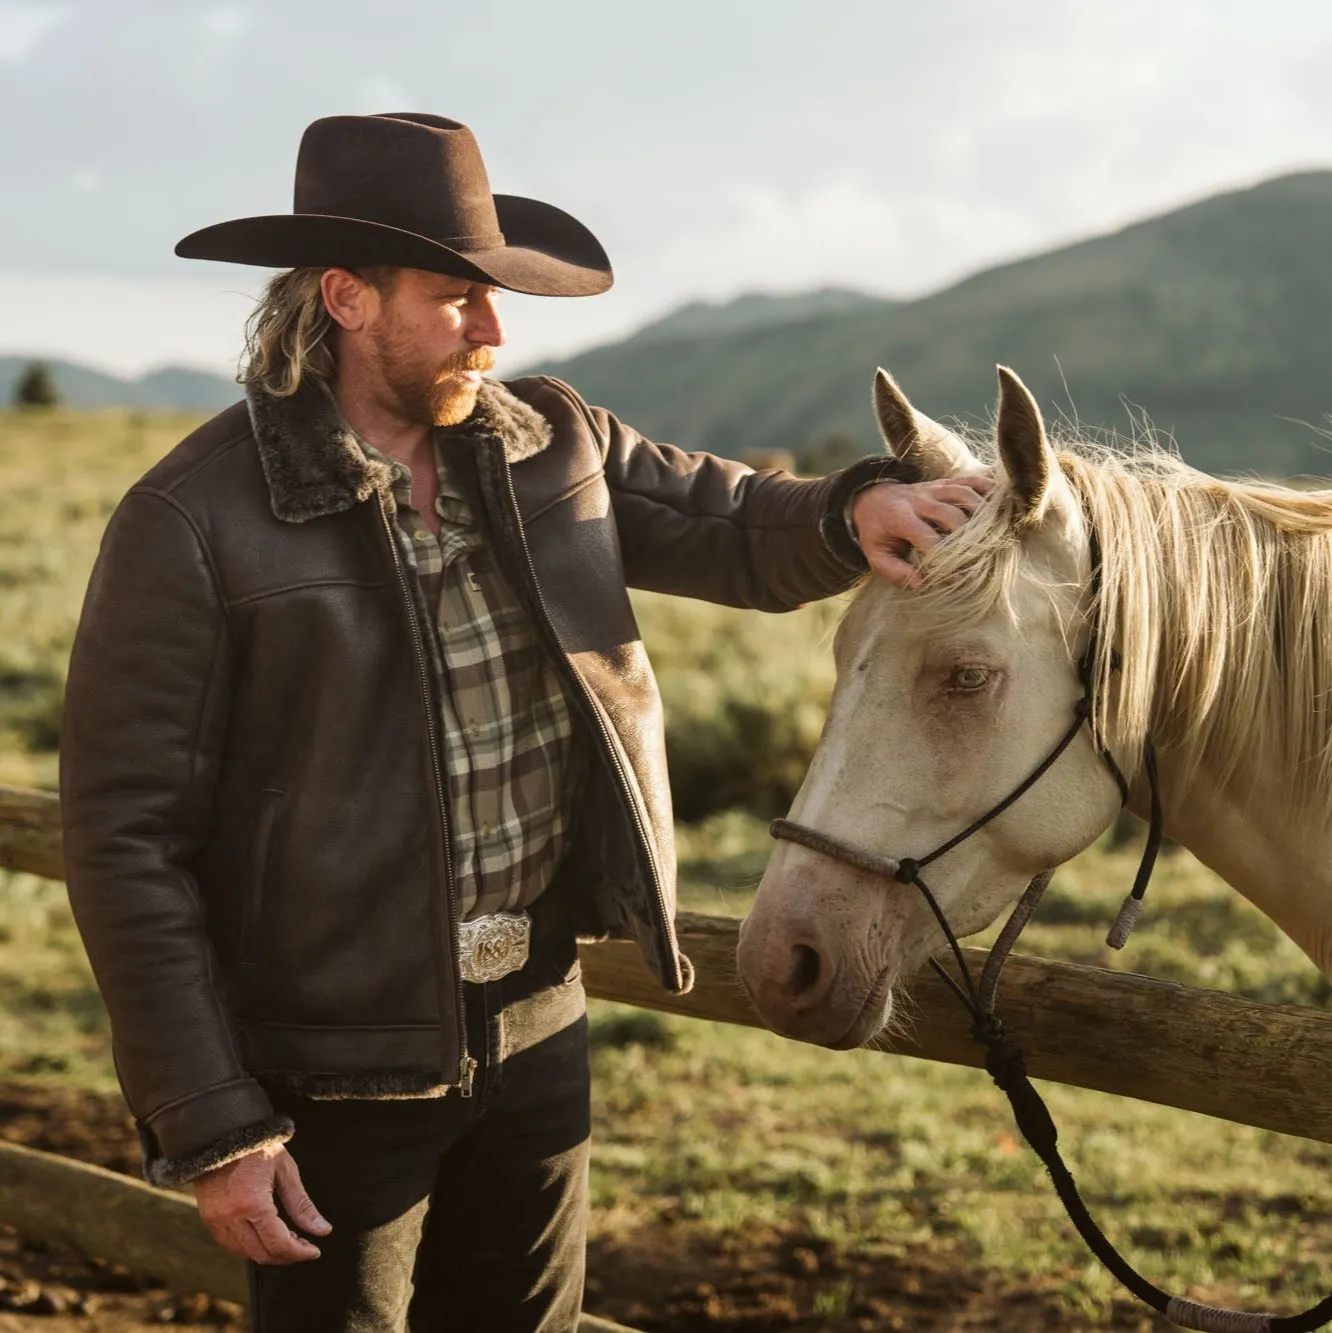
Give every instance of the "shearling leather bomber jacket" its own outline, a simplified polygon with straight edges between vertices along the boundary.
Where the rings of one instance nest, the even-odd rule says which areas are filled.
[[[148,1179],[180,1183],[291,1130],[274,1112],[266,1088],[345,1096],[438,1095],[466,1078],[445,792],[439,776],[437,684],[426,664],[424,626],[394,543],[387,469],[365,457],[318,385],[282,400],[257,391],[189,436],[129,491],[107,526],[69,665],[60,777],[67,881],[75,915],[111,1017],[118,1074],[143,1139]],[[632,586],[775,612],[845,589],[865,570],[841,513],[864,474],[809,481],[651,443],[553,378],[487,384],[468,424],[485,522],[508,576],[563,670],[596,753],[563,886],[580,933],[634,937],[665,988],[681,992],[691,981],[673,932],[675,862],[660,699],[625,589]]]

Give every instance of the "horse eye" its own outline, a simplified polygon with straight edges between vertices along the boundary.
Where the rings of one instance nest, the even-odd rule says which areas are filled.
[[[979,666],[961,666],[954,669],[950,676],[950,687],[963,692],[980,690],[986,687],[991,679],[990,672]]]

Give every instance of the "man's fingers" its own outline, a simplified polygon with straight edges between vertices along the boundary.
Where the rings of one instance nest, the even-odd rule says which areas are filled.
[[[895,540],[894,545],[903,541],[920,553],[925,553],[939,543],[940,535],[920,514],[917,509],[903,515],[898,522],[894,523],[892,533]]]
[[[332,1225],[320,1214],[304,1188],[296,1162],[289,1154],[285,1153],[277,1159],[276,1184],[279,1197],[287,1214],[298,1228],[311,1234],[326,1235],[332,1231]]]
[[[954,483],[931,486],[927,493],[931,500],[949,504],[970,514],[978,510],[985,497],[971,487]]]
[[[220,1246],[231,1253],[254,1262],[267,1262],[267,1253],[253,1229],[243,1222],[209,1224],[210,1233]]]
[[[294,1232],[277,1216],[276,1209],[264,1214],[253,1216],[246,1219],[265,1255],[255,1262],[285,1265],[320,1258],[320,1252],[317,1247]]]
[[[320,1258],[320,1252],[317,1247],[291,1231],[273,1210],[267,1216],[257,1215],[250,1217],[229,1216],[224,1219],[205,1220],[211,1235],[227,1251],[260,1264],[289,1264]]]
[[[906,559],[887,550],[880,549],[869,553],[867,558],[873,572],[878,576],[899,587],[910,589],[920,588],[923,581],[921,575]]]
[[[938,531],[948,533],[956,530],[965,524],[970,516],[969,512],[958,505],[946,503],[938,500],[925,500],[920,502],[917,508],[917,515]]]

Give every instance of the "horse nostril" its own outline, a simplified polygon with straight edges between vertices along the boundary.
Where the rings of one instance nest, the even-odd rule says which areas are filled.
[[[790,998],[797,999],[807,994],[816,987],[823,972],[823,959],[817,950],[810,946],[802,944],[792,945],[793,963],[784,990]]]

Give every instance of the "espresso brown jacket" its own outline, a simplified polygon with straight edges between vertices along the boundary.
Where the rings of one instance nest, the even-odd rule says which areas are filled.
[[[439,750],[439,692],[422,635],[432,632],[395,543],[387,467],[366,458],[326,392],[317,384],[283,400],[257,390],[188,437],[131,489],[110,520],[87,594],[70,664],[62,739],[61,784],[66,872],[73,909],[111,1018],[118,1073],[143,1141],[148,1179],[163,1184],[185,1181],[291,1130],[273,1111],[268,1089],[355,1097],[440,1095],[467,1082],[446,793]],[[595,754],[572,848],[551,892],[565,893],[579,934],[634,937],[664,988],[681,992],[692,980],[673,933],[675,861],[660,698],[626,591],[631,586],[776,612],[847,588],[865,569],[841,513],[859,478],[846,473],[813,482],[651,443],[559,381],[542,377],[485,386],[467,431],[486,526],[510,580],[562,670]]]

